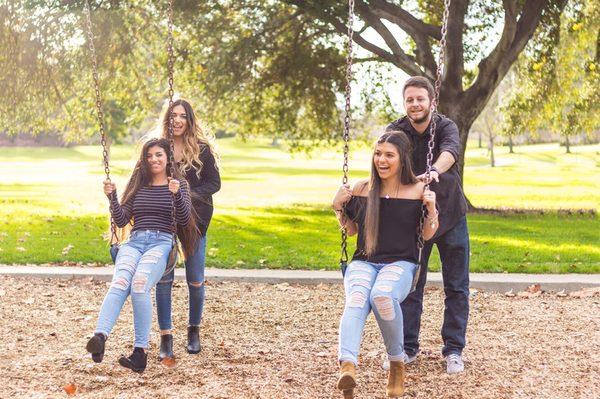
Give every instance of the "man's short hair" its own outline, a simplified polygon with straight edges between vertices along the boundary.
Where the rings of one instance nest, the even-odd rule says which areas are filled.
[[[403,87],[403,98],[405,92],[408,87],[412,87],[423,88],[427,90],[430,101],[433,101],[435,95],[434,88],[431,82],[426,78],[422,76],[413,76],[408,79],[405,83]]]

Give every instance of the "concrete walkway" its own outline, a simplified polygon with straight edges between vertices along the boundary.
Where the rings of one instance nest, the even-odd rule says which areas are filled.
[[[550,274],[517,274],[495,273],[470,273],[471,288],[500,292],[515,291],[521,291],[530,285],[539,283],[544,291],[573,291],[588,287],[600,287],[600,274],[568,274],[564,275]],[[278,270],[264,269],[222,269],[206,268],[206,279],[210,281],[237,281],[248,282],[304,284],[341,283],[342,277],[339,271]],[[0,275],[18,277],[71,279],[76,278],[91,278],[104,281],[111,281],[113,267],[68,267],[64,266],[0,265]],[[428,276],[428,286],[442,286],[442,280],[441,273],[430,272]],[[184,269],[178,268],[176,272],[176,280],[185,280]]]

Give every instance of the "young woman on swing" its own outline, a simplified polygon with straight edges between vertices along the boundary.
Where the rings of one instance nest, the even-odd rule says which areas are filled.
[[[339,329],[339,357],[341,372],[337,385],[346,397],[352,397],[356,381],[355,371],[362,334],[368,314],[372,309],[383,337],[390,364],[387,391],[389,397],[401,396],[404,391],[404,377],[403,320],[400,304],[409,293],[418,270],[418,233],[423,204],[427,211],[423,229],[423,238],[427,240],[432,238],[438,227],[435,193],[425,189],[425,184],[418,181],[412,171],[410,153],[410,141],[404,132],[391,131],[384,134],[377,140],[372,158],[370,179],[359,181],[352,190],[348,185],[341,186],[333,200],[333,207],[341,227],[346,229],[348,235],[358,234],[357,248],[345,273],[344,280],[346,302]]]
[[[192,254],[199,237],[192,214],[190,194],[187,183],[177,168],[173,168],[173,175],[170,174],[170,142],[165,139],[151,139],[143,145],[140,157],[128,182],[120,202],[117,197],[115,184],[108,180],[104,181],[104,192],[109,199],[111,215],[116,225],[122,228],[134,221],[128,241],[120,246],[115,263],[115,270],[111,285],[105,297],[101,307],[94,336],[88,341],[86,348],[95,362],[100,363],[104,356],[106,340],[115,324],[126,299],[130,294],[133,308],[135,336],[133,353],[128,357],[123,356],[118,360],[121,365],[136,372],[142,372],[146,369],[147,359],[146,350],[148,346],[152,315],[151,290],[163,276],[169,256],[174,244],[173,216],[180,231],[179,237],[185,254]]]
[[[186,178],[189,185],[193,208],[197,217],[197,227],[202,235],[193,251],[185,260],[186,277],[189,295],[189,312],[187,338],[187,353],[196,354],[201,351],[199,332],[202,317],[205,295],[204,279],[205,263],[206,235],[213,212],[212,195],[220,189],[221,182],[214,149],[209,140],[200,127],[199,122],[190,103],[182,98],[172,102],[171,108],[165,111],[162,118],[162,137],[168,138],[169,116],[173,117],[174,157],[178,168]],[[164,276],[157,286],[156,293],[157,312],[161,338],[159,358],[174,358],[173,347],[172,324],[172,288],[174,277],[174,270]]]

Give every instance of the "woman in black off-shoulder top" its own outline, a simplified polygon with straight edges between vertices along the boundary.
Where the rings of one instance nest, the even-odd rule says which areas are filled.
[[[404,132],[386,132],[377,140],[372,158],[370,179],[358,182],[352,190],[348,185],[341,186],[333,201],[333,207],[341,227],[345,228],[349,236],[358,234],[356,250],[344,276],[346,301],[339,332],[339,357],[341,372],[337,387],[350,396],[356,385],[355,371],[362,334],[368,313],[373,310],[384,340],[390,364],[387,389],[387,395],[391,397],[401,396],[404,391],[404,377],[403,320],[400,304],[410,292],[415,276],[419,272],[417,243],[419,222],[424,204],[426,212],[423,234],[425,240],[432,238],[439,224],[434,192],[425,189],[424,183],[418,182],[412,170],[410,158],[410,141]]]

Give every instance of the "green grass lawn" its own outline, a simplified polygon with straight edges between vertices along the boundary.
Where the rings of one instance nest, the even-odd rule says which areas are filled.
[[[209,233],[207,265],[211,267],[325,269],[336,269],[339,256],[339,235],[334,218],[327,205],[341,180],[341,153],[328,150],[317,151],[310,157],[303,154],[290,155],[261,141],[246,144],[227,138],[218,142],[221,159],[223,188],[215,197],[216,211]],[[102,172],[99,147],[86,146],[70,148],[9,148],[0,160],[0,263],[108,262],[109,258],[103,236],[107,229],[107,203],[101,192]],[[573,154],[563,154],[563,149],[554,144],[516,147],[516,155],[501,146],[496,152],[498,167],[488,167],[485,150],[473,148],[468,149],[465,173],[465,191],[475,206],[560,209],[598,209],[600,170],[597,159],[600,146],[573,147]],[[513,272],[584,273],[600,272],[600,223],[596,215],[565,216],[552,213],[543,215],[468,215],[472,249],[471,271]],[[130,146],[115,146],[112,157],[117,185],[122,188],[134,160],[136,150]],[[368,176],[369,152],[364,148],[353,149],[351,163],[351,180]],[[431,266],[435,271],[440,266],[435,254]]]

